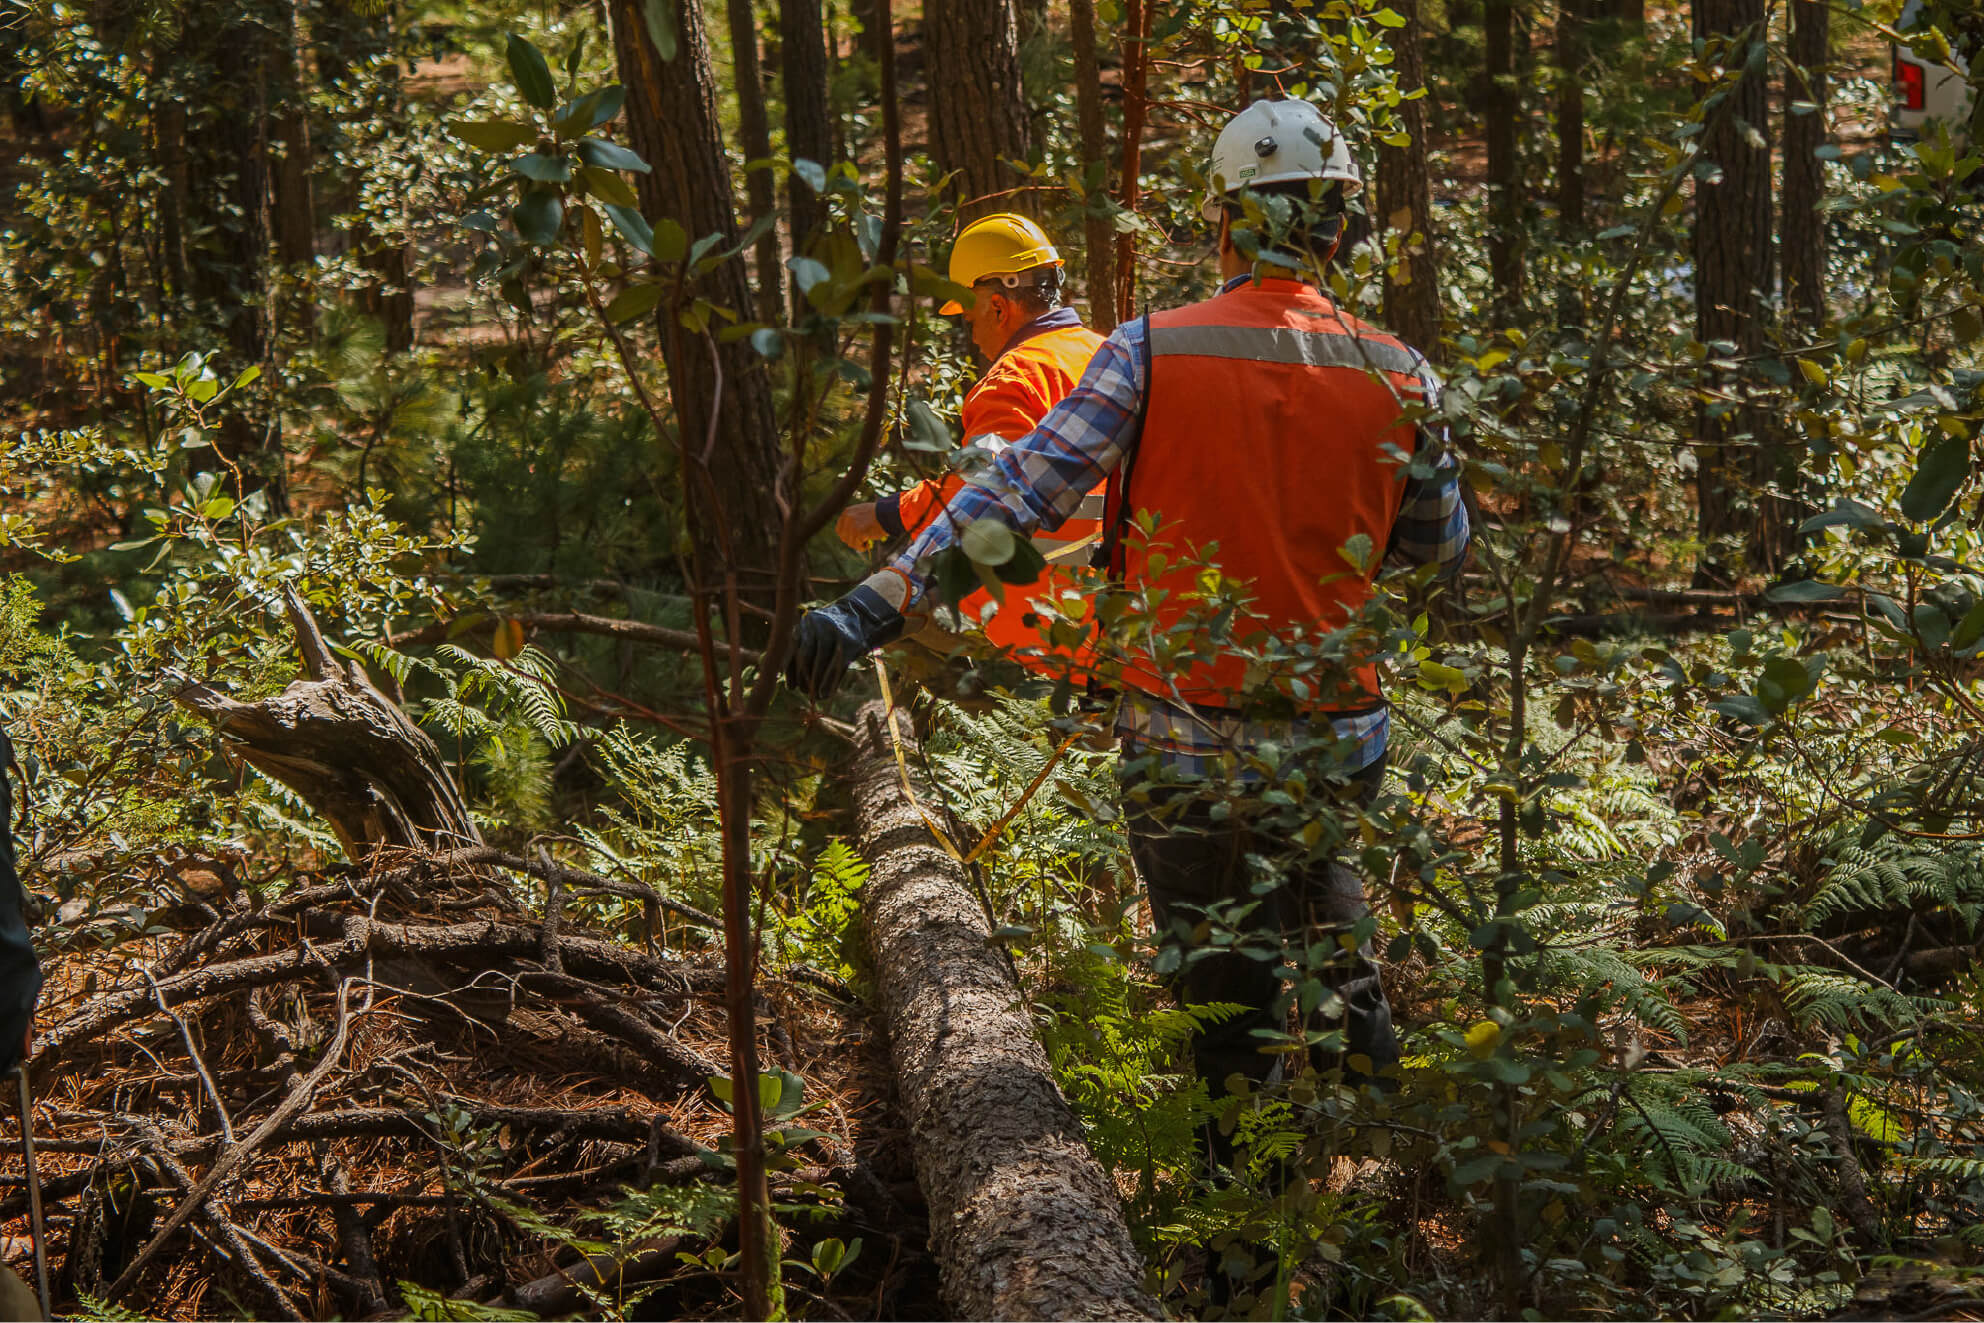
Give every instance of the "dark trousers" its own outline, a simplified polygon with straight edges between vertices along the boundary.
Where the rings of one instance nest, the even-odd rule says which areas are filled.
[[[1256,1081],[1266,1080],[1280,1057],[1261,1050],[1271,1043],[1254,1032],[1285,1030],[1292,994],[1276,974],[1284,948],[1292,954],[1351,928],[1368,913],[1362,881],[1350,868],[1335,860],[1288,869],[1278,885],[1261,897],[1252,892],[1258,869],[1247,860],[1250,853],[1274,856],[1281,844],[1231,816],[1215,823],[1208,803],[1181,789],[1147,807],[1133,805],[1125,817],[1133,857],[1150,899],[1160,943],[1179,949],[1179,962],[1167,980],[1183,1004],[1237,1003],[1248,1009],[1200,1032],[1191,1045],[1198,1071],[1214,1099],[1226,1094],[1226,1078],[1235,1073]],[[1390,1010],[1368,940],[1352,951],[1338,948],[1320,977],[1343,1000],[1344,1057],[1367,1056],[1373,1074],[1397,1063],[1399,1056]],[[1213,946],[1222,923],[1207,923],[1207,910],[1253,901],[1255,906],[1233,929],[1244,936],[1237,946],[1254,948],[1253,955],[1229,947],[1194,959],[1193,952]],[[1347,778],[1357,788],[1347,807],[1367,803],[1376,796],[1384,773],[1384,760]],[[1346,1062],[1346,1073],[1353,1081],[1362,1074]],[[1333,1064],[1317,1058],[1319,1069]]]

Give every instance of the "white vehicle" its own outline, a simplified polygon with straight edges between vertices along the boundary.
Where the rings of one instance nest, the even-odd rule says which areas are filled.
[[[1955,69],[1919,58],[1906,47],[1898,45],[1893,50],[1894,111],[1890,131],[1896,138],[1915,139],[1937,122],[1947,123],[1955,137],[1964,137],[1973,112],[1972,92],[1967,75],[1967,66],[1961,54],[1954,56]],[[1922,0],[1907,0],[1895,30],[1906,33],[1921,23],[1924,8]]]

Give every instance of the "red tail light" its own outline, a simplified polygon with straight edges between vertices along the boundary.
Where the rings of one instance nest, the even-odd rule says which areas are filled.
[[[1925,71],[1922,65],[1905,60],[1896,52],[1893,64],[1894,81],[1901,108],[1912,111],[1922,111],[1925,107]]]

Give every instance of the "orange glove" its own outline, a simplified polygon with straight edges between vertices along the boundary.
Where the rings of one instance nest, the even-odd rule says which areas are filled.
[[[842,511],[836,522],[835,531],[844,544],[852,548],[861,549],[884,539],[888,535],[877,518],[875,502],[850,505]]]

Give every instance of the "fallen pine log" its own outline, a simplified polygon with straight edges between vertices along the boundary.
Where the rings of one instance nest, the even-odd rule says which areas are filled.
[[[929,1206],[931,1250],[940,1266],[943,1295],[957,1319],[1117,1319],[1158,1317],[1158,1305],[1144,1288],[1144,1266],[1131,1241],[1116,1189],[1085,1146],[1080,1124],[1058,1089],[1045,1051],[1035,1036],[1010,967],[991,941],[991,926],[959,863],[938,844],[905,791],[886,723],[893,718],[906,745],[914,739],[906,717],[876,703],[861,710],[851,775],[860,844],[872,870],[861,899],[901,1106],[910,1124],[917,1176]]]

